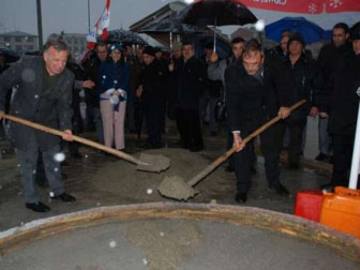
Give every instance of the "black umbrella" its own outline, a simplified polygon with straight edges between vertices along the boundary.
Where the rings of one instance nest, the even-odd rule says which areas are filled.
[[[186,7],[179,15],[180,20],[184,23],[188,24],[204,26],[205,25],[223,26],[226,25],[243,25],[251,23],[255,23],[257,19],[253,13],[244,5],[238,0],[199,0],[194,3]],[[214,30],[214,52],[216,49],[216,34]]]
[[[195,25],[213,25],[217,26],[232,25],[243,25],[251,23],[255,23],[257,19],[253,13],[243,4],[238,0],[201,0],[190,5],[183,10],[180,14],[183,23]]]
[[[168,18],[164,18],[158,19],[152,22],[146,26],[142,28],[139,32],[142,33],[166,33],[183,34],[187,34],[200,33],[204,31],[200,28],[196,26],[184,24],[179,21],[179,20],[175,18],[170,17]]]
[[[106,40],[104,41],[107,43],[125,43],[137,45],[148,45],[148,44],[144,39],[134,32],[121,29],[117,29],[119,30],[113,30],[108,32],[108,36]],[[99,40],[100,42],[100,37]]]
[[[183,24],[177,19],[173,17],[170,17],[166,18],[160,18],[154,21],[140,30],[140,33],[157,34],[165,33],[169,33],[170,45],[170,49],[172,53],[172,39],[173,41],[172,35],[175,34],[192,34],[201,33],[205,30],[203,30],[196,26]]]
[[[10,50],[6,48],[0,48],[0,55],[4,55],[5,59],[5,63],[10,63],[18,61],[20,58],[18,54],[13,51]]]

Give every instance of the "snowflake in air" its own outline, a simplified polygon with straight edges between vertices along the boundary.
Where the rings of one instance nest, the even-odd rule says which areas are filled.
[[[334,8],[335,9],[336,9],[342,5],[343,5],[343,1],[341,0],[330,0],[330,7]]]
[[[309,13],[314,14],[316,13],[317,9],[317,5],[313,3],[309,5]]]

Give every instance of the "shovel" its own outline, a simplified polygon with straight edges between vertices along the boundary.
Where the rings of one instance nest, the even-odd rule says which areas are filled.
[[[220,165],[229,157],[235,152],[237,148],[233,147],[225,153],[189,181],[185,182],[182,178],[177,176],[173,177],[165,177],[165,178],[158,188],[159,193],[163,196],[169,198],[177,200],[182,200],[186,201],[190,198],[198,194],[198,192],[193,187]],[[246,137],[243,141],[245,144],[257,136],[271,126],[283,118],[277,116]],[[291,112],[298,108],[307,102],[303,99],[289,108]]]
[[[95,142],[78,136],[73,135],[73,141],[101,150],[121,158],[133,164],[137,165],[137,170],[160,173],[170,167],[170,161],[167,157],[160,155],[155,156],[147,154],[141,154],[140,159],[134,157],[123,152],[117,150]],[[16,117],[9,115],[3,114],[2,117],[6,119],[44,132],[59,136],[63,136],[65,132],[26,120]]]

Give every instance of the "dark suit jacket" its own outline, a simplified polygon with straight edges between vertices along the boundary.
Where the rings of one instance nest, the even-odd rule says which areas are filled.
[[[48,89],[43,89],[43,82],[44,62],[42,57],[34,56],[24,56],[22,59],[15,63],[0,76],[0,110],[4,112],[5,98],[9,88],[19,85],[11,105],[10,114],[22,118],[57,129],[64,130],[71,129],[72,107],[72,88],[74,81],[74,76],[70,71],[66,69],[60,74],[59,78],[53,86]],[[15,147],[23,151],[27,149],[29,138],[31,133],[35,133],[39,145],[41,150],[45,151],[57,145],[60,141],[59,137],[44,132],[38,131],[23,125],[11,123],[10,135]]]
[[[166,79],[168,72],[165,66],[157,60],[155,60],[148,66],[144,65],[143,69],[139,76],[139,84],[143,86],[143,92],[141,98],[141,100],[144,106],[149,108],[150,107],[156,110],[162,108],[166,101]]]
[[[242,64],[229,66],[225,72],[226,94],[226,100],[229,122],[231,131],[246,131],[246,133],[250,133],[272,118],[277,116],[278,111],[280,107],[289,107],[291,104],[291,100],[287,90],[288,87],[287,82],[282,80],[279,72],[266,62],[265,62],[262,77],[262,82],[253,76],[248,75]]]
[[[359,104],[359,97],[357,92],[360,91],[360,56],[354,56],[346,60],[345,67],[335,75],[334,91],[330,103],[331,114],[330,115],[329,130],[330,134],[354,136],[356,131],[356,127]]]
[[[175,107],[189,110],[197,110],[199,107],[199,101],[200,97],[205,89],[207,77],[206,68],[202,61],[192,56],[185,64],[184,61],[180,62],[177,68],[173,73],[175,85],[174,91],[175,103]]]

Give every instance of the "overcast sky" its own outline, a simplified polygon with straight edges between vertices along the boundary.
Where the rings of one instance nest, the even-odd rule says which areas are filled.
[[[88,33],[88,15],[87,8],[88,0],[42,0],[43,30],[45,40],[50,33],[64,31],[68,33]],[[0,0],[0,33],[17,30],[37,34],[36,7],[36,0]],[[175,0],[111,0],[111,21],[110,30],[122,27],[126,30],[132,24],[155,11],[166,4]],[[349,13],[320,14],[316,15],[274,12],[262,10],[251,9],[258,19],[264,19],[267,24],[286,16],[303,16],[317,23],[325,29],[331,29],[335,23],[342,21],[351,25],[359,20],[359,12]],[[93,26],[102,13],[105,4],[105,0],[90,0],[91,12],[91,26]],[[223,31],[228,34],[237,29],[231,26],[228,30],[223,28]]]
[[[42,0],[43,31],[45,39],[51,33],[56,32],[58,33],[63,30],[69,33],[87,33],[88,29],[88,14],[87,10],[88,0]],[[35,34],[37,33],[36,0],[1,0],[0,19],[0,33],[17,30]],[[111,24],[110,29],[120,28],[121,24],[124,29],[126,29],[135,22],[155,11],[167,3],[173,2],[173,0],[111,0]],[[105,0],[90,0],[91,14],[91,25],[93,26],[101,14],[105,5]]]

